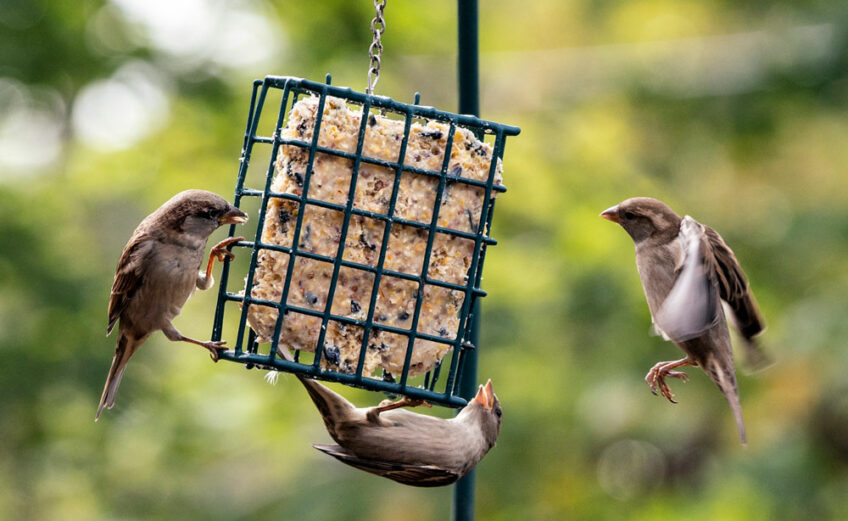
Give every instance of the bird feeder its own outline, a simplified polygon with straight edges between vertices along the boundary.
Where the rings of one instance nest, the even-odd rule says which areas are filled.
[[[244,207],[258,200],[257,228],[252,241],[239,241],[234,246],[251,250],[245,274],[232,272],[241,260],[224,263],[211,339],[228,338],[235,347],[220,354],[222,359],[257,367],[294,373],[453,407],[463,407],[476,392],[479,298],[485,296],[481,284],[486,248],[497,243],[490,235],[496,194],[506,191],[498,176],[506,138],[519,134],[520,128],[478,119],[478,0],[458,0],[458,98],[461,115],[420,106],[418,93],[410,105],[372,94],[379,76],[386,0],[374,0],[376,16],[371,23],[373,41],[369,49],[368,87],[365,94],[331,85],[329,74],[323,84],[297,78],[270,76],[254,81],[235,193],[235,206]],[[403,228],[427,239],[413,257],[420,258],[420,270],[401,270],[390,261],[392,229]],[[394,314],[395,324],[376,312],[383,279],[413,284],[412,305]],[[391,334],[401,339],[402,364],[389,363],[380,378],[374,376],[373,363],[366,365],[372,338]],[[307,211],[334,215],[323,224],[340,225],[330,241],[330,250],[318,251],[302,239]],[[379,190],[390,189],[382,207],[357,204],[358,180],[371,168],[381,169],[388,183]],[[326,106],[333,109],[356,127],[353,147],[320,140]],[[432,334],[433,316],[426,313],[427,287],[454,295],[455,315],[440,313],[453,326]],[[438,269],[431,271],[431,261],[440,258],[438,238],[465,242],[462,258],[465,267],[456,278],[456,262],[446,270],[453,278],[440,277]],[[365,143],[372,120],[384,128],[399,128],[396,157],[372,154]],[[474,474],[473,470],[455,485],[452,519],[470,521],[474,516]],[[326,295],[317,298],[297,283],[303,279],[295,267],[299,260],[323,264],[322,274],[330,273]],[[335,181],[347,182],[346,198],[327,200],[321,186],[312,191],[313,183],[329,181],[315,161],[348,162]],[[480,203],[467,207],[468,229],[456,225],[456,219],[439,220],[455,188],[462,192],[477,192]],[[482,175],[463,175],[451,162],[452,151],[461,141],[489,162]],[[276,298],[261,298],[252,291],[256,278],[266,267],[259,262],[272,257],[286,268],[270,286],[282,286]],[[312,344],[281,337],[287,316],[305,317],[321,324]],[[341,365],[341,354],[327,333],[356,328],[359,344],[355,364]],[[420,158],[409,156],[411,137],[418,142],[423,135],[438,142],[442,163],[423,165]],[[259,183],[248,179],[249,165],[258,147],[270,148],[267,170]],[[367,309],[351,298],[350,273],[357,273],[371,283]],[[429,193],[404,205],[404,176],[417,176]],[[350,232],[367,220],[381,232],[379,242]],[[251,308],[264,308],[266,317],[276,317],[269,336],[268,323],[253,317],[260,334],[251,326]],[[369,258],[344,256],[351,239],[371,252]],[[416,357],[416,349],[436,353],[432,368]],[[262,112],[276,111],[276,121],[272,129],[262,124]],[[333,306],[340,288],[349,297],[347,309]],[[290,346],[296,348],[293,360],[279,355]],[[243,290],[229,285],[244,276]],[[266,351],[260,348],[263,335],[270,341]],[[426,373],[411,378],[413,367]],[[303,301],[289,299],[302,290]],[[224,331],[225,325],[235,323],[234,331]]]
[[[234,247],[249,250],[250,261],[243,273],[236,274],[230,262],[223,269],[211,339],[226,339],[234,346],[219,358],[255,367],[283,371],[453,407],[463,407],[467,402],[460,392],[462,370],[475,346],[471,337],[475,302],[487,293],[480,287],[486,248],[497,243],[489,234],[497,194],[506,191],[499,174],[506,138],[520,133],[515,127],[418,105],[418,94],[412,104],[332,85],[329,75],[324,83],[299,78],[271,76],[254,82],[233,204],[246,210],[250,199],[258,200],[258,216],[252,240],[238,241]],[[260,185],[252,185],[247,173],[258,147],[270,147],[268,166]],[[262,129],[263,113],[271,110],[276,117],[273,127]],[[281,349],[294,349],[293,361],[280,356]],[[242,289],[229,280],[246,281]]]

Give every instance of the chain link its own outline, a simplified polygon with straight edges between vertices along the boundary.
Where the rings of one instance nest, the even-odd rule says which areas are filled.
[[[381,37],[386,28],[386,24],[383,15],[387,0],[374,0],[376,15],[371,22],[371,28],[373,39],[369,49],[369,55],[370,61],[368,75],[368,86],[366,92],[368,95],[373,94],[373,90],[376,86],[379,79],[383,46],[381,42]]]

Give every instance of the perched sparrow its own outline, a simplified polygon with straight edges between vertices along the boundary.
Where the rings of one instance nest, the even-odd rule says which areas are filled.
[[[433,487],[451,484],[470,472],[496,443],[502,420],[502,408],[493,391],[491,380],[484,386],[480,386],[477,394],[455,418],[444,419],[397,409],[409,405],[417,405],[423,402],[406,399],[392,403],[387,401],[370,408],[357,408],[343,397],[315,381],[298,375],[321,415],[329,434],[339,445],[312,445],[318,449],[353,467],[409,485],[423,487]]]
[[[220,225],[246,222],[247,215],[216,194],[200,190],[187,190],[176,195],[143,220],[136,229],[123,251],[119,260],[109,302],[107,336],[120,318],[119,334],[115,353],[96,415],[96,421],[104,407],[112,408],[126,365],[141,344],[155,331],[161,330],[169,340],[190,342],[207,348],[213,360],[217,361],[218,350],[225,342],[203,342],[183,336],[171,322],[196,288],[204,290],[213,285],[212,271],[214,259],[232,258],[233,254],[224,248],[244,238],[239,237],[226,239],[211,249],[205,272],[199,272],[208,238]]]
[[[648,373],[646,380],[655,394],[657,388],[669,401],[676,403],[664,378],[668,376],[687,380],[687,374],[673,369],[684,366],[700,366],[723,393],[732,408],[743,445],[746,438],[739,399],[729,332],[721,301],[726,302],[734,323],[744,339],[748,358],[753,365],[761,365],[767,360],[753,338],[762,332],[765,326],[745,276],[734,254],[717,232],[687,216],[682,218],[660,201],[649,198],[632,198],[602,212],[601,217],[621,225],[634,240],[636,252],[636,263],[655,328],[663,337],[675,343],[687,356],[681,360],[657,363]]]

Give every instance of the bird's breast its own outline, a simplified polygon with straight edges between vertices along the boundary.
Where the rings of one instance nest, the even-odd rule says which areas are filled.
[[[648,305],[653,317],[658,312],[669,293],[673,287],[678,275],[677,269],[680,265],[683,254],[679,241],[674,240],[664,245],[648,244],[637,246],[636,251],[636,263]]]
[[[161,328],[179,314],[182,307],[194,290],[197,274],[202,258],[203,250],[193,250],[172,244],[160,243],[159,248],[155,249],[144,277],[144,281],[137,297],[133,299],[134,316],[143,317],[150,329]]]

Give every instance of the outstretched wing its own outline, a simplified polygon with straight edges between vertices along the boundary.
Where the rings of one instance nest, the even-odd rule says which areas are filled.
[[[415,465],[361,458],[337,445],[326,445],[312,444],[315,448],[329,455],[350,466],[408,485],[420,487],[432,487],[448,485],[453,483],[461,477],[455,472],[431,465]]]
[[[143,282],[146,265],[146,259],[153,246],[153,239],[146,235],[142,234],[134,237],[125,247],[119,260],[112,288],[108,309],[108,316],[107,335],[111,332],[121,314],[126,308],[130,300]]]
[[[697,337],[716,323],[719,317],[719,295],[716,280],[712,251],[703,226],[687,215],[682,219],[678,239],[681,243],[684,257],[679,274],[672,289],[667,296],[655,318],[657,327],[674,341],[681,342]]]
[[[739,331],[746,339],[750,339],[762,332],[765,328],[764,320],[760,314],[746,277],[733,252],[727,245],[719,234],[711,228],[704,226],[704,232],[712,253],[710,257],[713,262],[715,275],[718,283],[719,295],[729,306],[732,311],[735,325]]]

